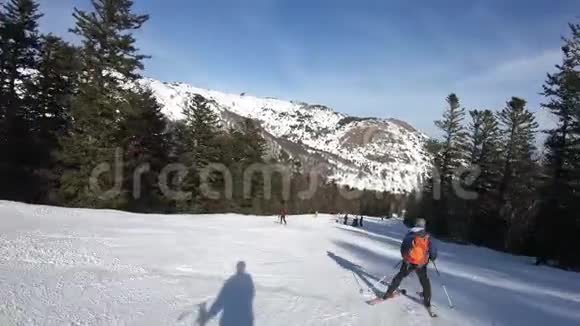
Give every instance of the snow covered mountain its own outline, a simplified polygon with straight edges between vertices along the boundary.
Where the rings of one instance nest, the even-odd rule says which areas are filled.
[[[250,118],[258,121],[273,152],[279,153],[283,151],[294,159],[299,159],[305,169],[318,168],[324,176],[341,184],[355,188],[400,193],[413,191],[426,175],[430,158],[423,146],[428,137],[406,123],[395,119],[360,118],[338,113],[327,107],[320,105],[310,105],[306,103],[250,96],[243,93],[239,95],[204,89],[181,83],[165,83],[151,79],[142,79],[141,83],[151,88],[167,116],[173,119],[181,119],[183,109],[194,95],[199,94],[212,102],[214,108],[226,124],[233,124],[241,118]]]

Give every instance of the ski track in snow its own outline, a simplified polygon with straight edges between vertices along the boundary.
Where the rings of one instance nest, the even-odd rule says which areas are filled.
[[[434,301],[439,317],[432,320],[421,305],[404,295],[372,307],[364,302],[371,297],[365,289],[385,274],[393,275],[399,258],[400,239],[407,230],[399,220],[365,219],[365,229],[357,229],[337,224],[331,216],[322,214],[315,218],[311,215],[289,216],[287,227],[272,223],[275,217],[244,216],[231,214],[215,215],[139,215],[106,210],[66,209],[0,201],[0,325],[195,325],[202,303],[209,309],[224,283],[234,272],[236,261],[244,260],[254,283],[256,293],[253,305],[254,325],[475,325],[580,325],[580,275],[551,268],[532,266],[532,258],[511,256],[483,248],[441,243],[438,263],[442,279],[430,270]],[[401,285],[412,293],[420,289],[417,278],[413,274]],[[440,284],[443,279],[457,307],[450,310]],[[219,316],[206,324],[219,325]]]

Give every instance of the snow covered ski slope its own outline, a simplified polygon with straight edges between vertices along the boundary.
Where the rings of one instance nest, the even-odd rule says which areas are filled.
[[[205,324],[229,326],[317,325],[580,325],[580,274],[531,265],[531,258],[511,256],[476,247],[441,243],[438,265],[456,308],[451,310],[441,289],[441,279],[430,270],[438,318],[432,319],[418,303],[405,296],[400,296],[377,306],[369,306],[365,302],[370,296],[365,289],[384,274],[392,275],[399,258],[399,240],[407,230],[400,222],[365,218],[365,230],[338,225],[330,216],[288,216],[288,226],[277,224],[274,217],[227,215],[187,216],[139,215],[110,211],[53,208],[0,201],[0,325],[195,325],[201,311],[206,317],[222,287],[227,283],[221,297],[223,311]],[[411,275],[402,285],[412,294],[419,289],[417,278]],[[234,275],[238,261],[246,261],[246,272]]]

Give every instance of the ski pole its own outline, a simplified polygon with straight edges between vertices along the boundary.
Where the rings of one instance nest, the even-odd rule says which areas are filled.
[[[374,289],[376,289],[376,287],[378,284],[383,282],[388,276],[389,275],[386,275],[384,276],[369,287],[367,289],[368,292],[370,292]]]
[[[442,287],[447,298],[448,300],[449,306],[452,310],[454,307],[454,306],[448,293],[445,285],[443,282],[441,275],[439,271],[435,262],[436,261],[431,260],[435,268],[437,274],[442,281]]]
[[[369,292],[371,292],[372,289],[375,289],[378,284],[383,282],[389,275],[387,274],[373,284],[366,290]],[[402,260],[401,260],[392,268],[395,269],[402,263]]]
[[[356,282],[359,288],[359,293],[361,294],[363,293],[363,289],[354,271],[351,271]]]
[[[392,268],[395,269],[399,266],[400,266],[403,261],[404,260],[401,260]]]

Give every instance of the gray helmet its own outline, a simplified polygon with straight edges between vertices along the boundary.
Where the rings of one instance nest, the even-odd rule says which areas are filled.
[[[246,265],[244,261],[239,261],[236,266],[237,273],[240,274],[245,273],[246,267]]]
[[[417,218],[415,222],[415,227],[418,227],[425,228],[426,224],[426,220],[422,218]]]

